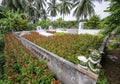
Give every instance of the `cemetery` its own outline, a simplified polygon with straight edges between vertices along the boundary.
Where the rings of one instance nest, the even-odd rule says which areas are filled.
[[[100,0],[96,1],[92,0],[19,0],[0,0],[0,42],[0,84],[120,84],[120,42],[120,21],[119,17],[118,17],[120,13],[119,8],[119,2],[115,0],[106,0],[108,1]],[[96,3],[101,4],[107,2],[111,3],[108,8],[104,9],[104,11],[110,14],[106,17],[102,18],[98,15],[94,9],[94,5],[97,6]],[[70,19],[75,18],[74,20],[67,20],[66,18]],[[72,18],[71,16],[72,13]]]
[[[39,58],[41,59],[42,58],[46,60],[47,62],[48,67],[53,71],[54,71],[57,78],[62,81],[62,83],[68,84],[72,83],[71,84],[77,83],[75,84],[88,84],[88,82],[91,82],[93,84],[95,84],[97,80],[99,72],[100,72],[101,65],[100,64],[101,59],[102,51],[98,51],[99,47],[101,46],[102,42],[101,38],[100,38],[96,35],[85,34],[81,35],[77,34],[70,34],[69,32],[62,29],[58,31],[58,29],[50,29],[48,30],[56,32],[54,34],[50,33],[48,33],[43,29],[39,26],[36,29],[36,31],[32,32],[29,31],[29,34],[27,31],[25,34],[25,31],[23,36],[22,34],[22,37],[20,32],[13,33],[16,38],[20,41],[21,41],[23,45]],[[61,35],[57,34],[59,35],[53,36],[57,33],[64,33]],[[70,75],[69,76],[66,72],[70,73]],[[88,60],[88,62],[86,61],[84,60]],[[91,43],[95,42],[94,43],[94,44]],[[88,49],[92,48],[91,49],[91,50]],[[85,56],[80,56],[83,55]],[[85,80],[80,80],[83,79]],[[87,41],[87,45],[86,43]],[[98,58],[97,56],[98,54]],[[34,39],[35,38],[37,39]],[[32,42],[34,43],[31,43]],[[100,68],[97,68],[98,67]],[[69,81],[66,81],[67,80]],[[78,81],[79,80],[81,81]]]

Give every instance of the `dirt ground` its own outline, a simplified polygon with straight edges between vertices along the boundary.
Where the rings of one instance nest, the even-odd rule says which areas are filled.
[[[115,50],[106,50],[107,55],[103,56],[102,63],[103,68],[105,71],[105,75],[107,76],[109,84],[120,84],[120,48],[119,48]]]

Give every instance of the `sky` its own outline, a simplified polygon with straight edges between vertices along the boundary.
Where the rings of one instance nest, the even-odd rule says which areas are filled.
[[[105,8],[106,10],[108,6],[109,6],[110,2],[101,2],[103,3],[94,2],[95,7],[95,11],[97,15],[99,15],[101,19],[102,19],[109,15],[109,13],[104,12]],[[70,15],[66,16],[65,15],[65,20],[76,20],[75,16],[74,18],[73,16],[72,12],[73,14],[73,10]],[[58,16],[53,19],[57,19],[61,17],[59,14]],[[0,5],[1,3],[1,1],[3,0],[0,0]]]

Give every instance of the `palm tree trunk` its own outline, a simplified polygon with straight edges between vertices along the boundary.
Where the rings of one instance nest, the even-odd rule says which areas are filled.
[[[53,27],[53,17],[51,17],[52,25]]]
[[[64,13],[63,15],[63,22],[64,20]],[[63,24],[63,29],[65,25],[64,26],[64,21]]]
[[[63,22],[64,20],[64,13],[63,15]]]

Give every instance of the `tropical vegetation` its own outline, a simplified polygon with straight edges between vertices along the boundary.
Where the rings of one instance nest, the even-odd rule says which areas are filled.
[[[103,23],[104,23],[103,27],[105,28],[105,33],[107,34],[114,30],[115,29],[119,29],[120,27],[120,23],[119,25],[120,21],[120,18],[118,18],[120,14],[120,4],[119,0],[108,0],[106,1],[111,1],[111,3],[107,10],[105,10],[105,12],[109,12],[110,15],[106,18],[104,19]]]
[[[104,35],[106,35],[111,34],[109,33],[114,30],[118,31],[115,33],[119,35],[120,27],[120,18],[118,18],[120,15],[120,4],[119,0],[104,0],[106,1],[110,1],[111,3],[106,12],[109,12],[110,14],[106,19],[105,17],[102,21],[98,16],[95,15],[94,17],[95,12],[94,11],[94,6],[93,2],[96,1],[100,2],[103,0],[60,0],[60,2],[56,2],[56,0],[50,0],[48,3],[47,0],[2,0],[2,6],[0,6],[0,34],[5,34],[13,31],[14,30],[18,30],[16,31],[35,29],[36,25],[40,25],[44,28],[48,28],[51,24],[54,28],[62,28],[60,27],[69,28],[78,28],[78,24],[81,20],[86,21],[85,28],[92,28],[90,29],[97,28],[105,28]],[[72,9],[74,12],[73,17],[74,15],[76,17],[76,21],[63,21],[65,20],[64,17],[70,13]],[[4,56],[2,48],[4,43],[1,39],[0,44],[0,48],[2,51],[0,54],[2,53],[1,57],[0,58],[0,67],[4,67],[3,66],[5,62],[4,59],[5,59]],[[50,17],[54,17],[58,15],[58,14],[62,15],[62,20],[61,18],[56,21],[53,22],[53,20],[51,21],[47,19]],[[81,52],[79,53],[84,55],[88,53],[89,52],[85,50],[86,48],[82,50],[85,52]],[[78,56],[77,51],[72,50],[69,54],[74,53]],[[17,57],[15,57],[15,61],[13,64],[18,67],[20,65],[16,63],[16,61]],[[18,72],[14,72],[18,74],[18,79],[12,81],[13,84],[13,81],[16,82],[20,81],[19,77]],[[84,47],[80,41],[81,44],[78,46],[79,43],[74,46],[74,49],[76,45],[78,49],[80,46]],[[109,45],[108,47],[111,49],[115,48],[114,47],[114,45]],[[88,45],[87,43],[83,41],[83,42],[87,44],[84,45],[90,46],[90,49],[91,47],[88,40]],[[0,70],[0,74],[3,74],[3,69],[1,68]],[[18,55],[14,49],[13,51],[9,51],[16,54],[17,55]],[[115,38],[115,41],[119,42],[119,39],[116,39],[119,37]],[[70,57],[66,57],[64,58],[68,58],[70,61],[75,62],[69,58]],[[52,52],[59,53],[55,51],[57,50],[52,50]],[[84,37],[87,38],[85,37],[89,38],[89,35],[88,35]],[[92,35],[90,39],[94,39]],[[61,35],[58,37],[63,38]],[[12,76],[4,76],[7,77],[12,77]],[[1,84],[4,81],[0,81]],[[57,40],[57,36],[53,38],[56,38]],[[13,78],[15,77],[13,73],[13,77]],[[7,61],[6,63],[8,63],[8,60],[5,61]],[[70,41],[74,43],[74,42],[70,40]],[[65,54],[64,52],[61,54]],[[28,80],[30,79],[26,79],[24,80]],[[9,82],[11,82],[11,81],[12,80],[8,81]],[[91,44],[94,45],[92,42]],[[9,70],[13,71],[12,69]],[[5,83],[7,83],[7,80],[6,81]],[[84,39],[85,41],[87,40],[85,39]],[[51,46],[54,47],[54,45]],[[7,68],[9,67],[7,66],[6,66]],[[67,49],[66,50],[68,53]],[[1,35],[0,37],[2,37]],[[43,41],[45,41],[44,39]],[[44,43],[43,45],[45,45]],[[13,44],[12,46],[14,46]],[[19,48],[21,48],[20,46]],[[84,19],[86,20],[83,20]],[[42,21],[39,21],[40,20]],[[74,38],[74,35],[73,36]],[[116,45],[115,46],[116,48]],[[48,47],[49,49],[49,46]],[[74,59],[74,56],[73,57]],[[4,61],[1,61],[2,60]]]
[[[2,79],[3,78],[4,70],[5,59],[4,52],[4,45],[3,34],[0,34],[0,79]]]
[[[83,18],[86,19],[88,17],[92,16],[93,13],[94,15],[94,7],[93,0],[70,0],[72,1],[68,0],[59,0],[61,1],[56,3],[56,0],[49,0],[51,1],[47,3],[47,0],[3,0],[2,2],[2,6],[3,6],[8,9],[11,10],[17,11],[19,9],[21,13],[28,13],[24,16],[26,17],[30,18],[28,19],[30,20],[34,23],[38,21],[40,17],[41,19],[45,13],[49,13],[51,15],[49,16],[55,17],[57,14],[57,12],[61,14],[63,16],[63,20],[64,20],[64,16],[70,14],[70,11],[75,8],[74,13],[73,15],[78,19],[76,20],[80,20],[80,18],[83,19]],[[47,9],[45,8],[47,5],[48,3],[48,5]],[[103,0],[99,0],[97,1],[101,1]],[[48,8],[48,12],[44,12],[47,11]]]
[[[56,84],[55,82],[57,82],[57,84],[61,84],[60,83],[60,81],[55,80],[54,75],[47,67],[47,65],[45,61],[44,60],[40,60],[37,58],[33,56],[33,54],[28,51],[12,34],[7,34],[4,36],[5,40],[4,38],[5,44],[5,49],[4,49],[6,61],[4,65],[4,72],[3,76],[0,80],[0,83],[3,84],[17,84],[15,83],[24,84],[22,83],[27,84],[25,83],[37,84],[41,83],[42,84]]]
[[[57,14],[59,10],[58,3],[57,5],[56,0],[50,0],[50,2],[48,2],[48,8],[47,9],[49,14],[50,12],[50,15],[52,18],[56,16],[57,16]],[[53,20],[52,19],[52,21],[53,21]]]
[[[56,35],[52,37],[48,37],[50,38],[42,36],[35,32],[32,32],[31,34],[23,36],[27,39],[44,48],[48,50],[49,51],[53,52],[54,54],[58,54],[57,55],[62,57],[74,63],[78,64],[80,62],[77,59],[78,56],[83,55],[87,57],[88,57],[89,53],[89,49],[97,49],[99,48],[102,41],[101,38],[97,37],[99,36],[89,35],[74,35],[68,34]],[[37,39],[34,39],[35,38]]]
[[[60,10],[60,14],[63,15],[63,19],[64,21],[64,16],[68,14],[70,14],[70,12],[72,8],[72,3],[68,0],[60,0],[61,2],[59,4]]]
[[[90,19],[85,21],[84,26],[85,29],[101,29],[102,27],[101,28],[102,22],[99,16],[97,15],[93,15]]]

